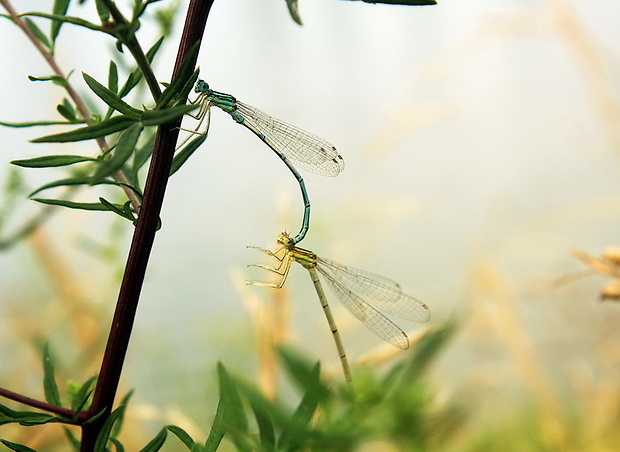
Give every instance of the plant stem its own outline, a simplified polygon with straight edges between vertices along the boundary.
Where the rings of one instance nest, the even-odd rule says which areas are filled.
[[[181,119],[174,123],[163,125],[158,128],[157,136],[146,182],[142,207],[134,233],[106,348],[91,407],[88,411],[88,416],[93,416],[105,409],[106,414],[98,418],[93,422],[83,426],[81,452],[91,452],[102,426],[111,411],[116,393],[131,333],[149,257],[153,245],[170,170]],[[187,53],[193,44],[202,38],[213,0],[190,0],[185,25],[178,52],[172,79],[174,80]]]
[[[133,31],[132,30],[124,43],[134,57],[137,65],[140,69],[143,76],[155,101],[157,102],[162,93],[159,84],[143,51]],[[117,26],[121,24],[129,28],[129,24],[122,14],[118,9],[113,1],[109,0],[102,0],[102,2],[109,11],[116,22]]]
[[[71,418],[75,415],[75,411],[70,409],[61,407],[45,402],[25,396],[3,388],[0,388],[0,395],[5,398],[33,407],[56,414],[69,418]]]

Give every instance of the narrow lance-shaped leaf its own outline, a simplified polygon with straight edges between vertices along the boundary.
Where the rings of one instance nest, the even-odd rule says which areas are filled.
[[[107,179],[101,180],[94,184],[90,184],[91,178],[90,176],[81,176],[83,177],[68,178],[56,180],[49,183],[43,185],[39,187],[29,194],[28,197],[31,198],[36,194],[44,190],[57,187],[66,186],[89,185],[94,185],[103,184],[120,186],[123,184]]]
[[[118,90],[118,71],[116,63],[114,61],[110,61],[109,65],[108,76],[108,88],[113,92],[117,92]]]
[[[59,86],[66,87],[67,85],[67,81],[64,77],[57,75],[53,74],[53,75],[37,77],[29,75],[28,74],[28,79],[31,81],[40,82],[44,82],[51,81],[55,84]]]
[[[43,156],[30,159],[16,160],[11,161],[10,163],[17,166],[31,168],[44,168],[65,166],[88,161],[97,161],[97,159],[85,156],[69,155],[51,155],[49,156]]]
[[[0,405],[0,420],[12,422],[17,422],[21,425],[39,425],[52,422],[58,422],[62,420],[58,417],[43,413],[24,411],[15,411],[1,404]]]
[[[110,438],[110,442],[115,446],[115,451],[118,452],[125,452],[125,449],[121,442],[118,439],[114,438]]]
[[[118,93],[118,70],[117,66],[115,62],[111,60],[109,64],[108,77],[107,86],[110,91],[114,93]],[[105,120],[112,116],[114,109],[110,106],[105,116]]]
[[[53,20],[50,27],[51,47],[52,54],[54,51],[55,42],[59,34],[60,29],[63,23],[63,22],[57,20]],[[67,11],[69,6],[70,0],[55,0],[54,5],[52,10],[53,14],[63,16],[65,15]]]
[[[180,427],[173,425],[166,425],[165,428],[179,438],[188,449],[194,448],[195,442],[188,433]]]
[[[61,406],[59,391],[56,382],[54,372],[54,366],[48,344],[46,344],[43,351],[44,387],[44,392],[47,402],[53,405]]]
[[[84,122],[77,117],[75,108],[71,102],[66,98],[64,98],[62,103],[57,105],[56,109],[57,109],[58,113],[70,121],[74,123]]]
[[[167,430],[164,426],[159,432],[146,446],[142,448],[139,452],[155,452],[159,451],[164,444],[167,436]]]
[[[132,154],[136,146],[138,140],[144,128],[141,124],[137,123],[124,130],[121,135],[110,158],[101,163],[91,178],[91,183],[94,183],[104,178],[123,166],[123,165]]]
[[[109,211],[110,209],[100,202],[96,203],[86,203],[58,199],[34,198],[30,198],[34,201],[44,204],[58,206],[75,209],[81,210],[96,211]],[[122,206],[115,204],[118,209],[122,211]]]
[[[101,197],[99,199],[103,206],[108,210],[120,216],[133,222],[135,218],[132,211],[124,206],[120,206],[112,203],[108,201],[105,198]],[[130,202],[129,203],[130,206]]]
[[[188,81],[195,72],[194,67],[194,62],[200,47],[200,42],[198,41],[192,46],[182,62],[177,75],[165,89],[157,103],[157,107],[160,108],[165,106],[180,93]]]
[[[69,16],[63,15],[49,14],[40,12],[29,12],[21,14],[21,16],[29,16],[46,18],[51,20],[69,23],[87,28],[88,29],[96,31],[100,31],[107,34],[114,35],[113,31],[106,28],[100,25],[95,24],[87,21],[78,17]]]
[[[81,128],[72,131],[41,137],[30,141],[36,143],[49,142],[70,142],[87,140],[106,136],[120,131],[126,129],[138,119],[122,115],[111,118],[94,125]]]
[[[97,376],[92,376],[86,381],[74,395],[71,402],[71,406],[74,411],[78,412],[85,407],[89,397],[93,390],[93,385],[96,380]]]
[[[230,377],[226,370],[222,365],[218,365],[219,386],[220,394],[220,402],[223,412],[223,422],[225,427],[229,427],[228,431],[234,432],[233,440],[238,450],[247,450],[241,440],[243,434],[248,434],[248,422],[235,381]]]
[[[106,452],[107,450],[106,445],[111,436],[112,430],[116,422],[121,420],[125,409],[125,405],[121,405],[115,410],[114,410],[106,420],[103,425],[96,440],[95,445],[93,449],[94,452]]]
[[[70,429],[65,426],[63,426],[64,433],[68,440],[74,452],[79,452],[81,446],[81,442],[73,433]]]
[[[199,147],[203,144],[207,137],[206,135],[200,135],[191,141],[178,152],[174,157],[172,163],[170,172],[170,176],[180,169],[180,168]]]
[[[36,450],[24,445],[8,441],[9,440],[0,439],[0,442],[7,447],[12,450],[16,452],[37,452]]]
[[[112,108],[129,117],[138,118],[142,112],[132,107],[124,101],[116,94],[98,82],[86,73],[82,73],[84,80],[94,93]]]
[[[28,18],[24,18],[24,21],[28,27],[42,44],[49,49],[50,47],[50,42],[47,37],[42,31],[36,24],[35,22]]]
[[[21,122],[15,122],[17,123],[9,122],[4,122],[0,121],[0,126],[3,126],[15,128],[24,128],[37,126],[60,125],[66,125],[75,124],[75,121],[51,121],[43,120],[45,121]]]
[[[210,452],[215,452],[218,448],[224,436],[226,430],[224,424],[224,407],[226,403],[221,388],[220,391],[220,395],[214,419],[207,439],[205,443],[205,451]],[[226,372],[222,364],[218,362],[217,368],[219,373]]]
[[[146,162],[151,155],[154,149],[154,144],[156,137],[156,133],[151,133],[149,137],[144,142],[141,147],[137,149],[134,155],[133,165],[132,163],[133,176],[135,180],[135,185],[137,185],[138,172]]]
[[[276,443],[276,436],[273,423],[265,406],[252,400],[251,406],[255,416],[259,431],[259,436],[262,444],[266,450],[274,450]]]
[[[165,124],[169,123],[179,118],[193,110],[199,107],[197,105],[181,105],[173,107],[156,110],[149,110],[142,113],[142,124],[146,126],[151,126]]]
[[[301,18],[298,11],[298,0],[286,0],[287,6],[290,14],[293,19],[297,24],[302,25],[303,25]]]
[[[110,12],[109,11],[102,0],[95,0],[96,9],[99,16],[101,23],[105,23],[109,20],[110,16]]]

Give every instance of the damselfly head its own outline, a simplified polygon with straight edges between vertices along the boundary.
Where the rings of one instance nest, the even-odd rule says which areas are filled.
[[[193,90],[197,93],[208,93],[211,91],[208,83],[203,80],[198,80],[195,86],[195,90]]]
[[[295,243],[291,237],[285,232],[281,232],[278,237],[277,242],[278,243],[286,247],[291,247],[295,245]]]

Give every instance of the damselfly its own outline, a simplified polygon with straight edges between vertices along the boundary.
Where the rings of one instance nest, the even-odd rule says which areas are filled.
[[[303,240],[309,228],[310,214],[310,203],[304,180],[293,165],[291,161],[300,167],[317,174],[327,176],[337,176],[344,168],[344,160],[333,145],[325,140],[273,117],[251,106],[238,101],[232,95],[212,90],[205,81],[200,80],[196,83],[195,92],[199,94],[193,102],[200,103],[199,111],[193,117],[199,120],[196,130],[190,132],[206,134],[209,126],[211,106],[216,106],[226,112],[238,123],[243,125],[251,131],[276,153],[293,174],[299,183],[305,207],[301,230],[292,240],[295,244]],[[206,120],[206,126],[202,126]]]
[[[343,345],[318,274],[324,277],[335,294],[354,316],[361,321],[380,338],[403,350],[409,348],[409,341],[405,332],[379,311],[417,322],[427,322],[430,318],[430,310],[424,303],[403,292],[399,284],[387,278],[366,271],[353,268],[340,264],[332,260],[319,257],[312,251],[295,246],[294,240],[287,233],[281,233],[277,240],[281,247],[274,252],[256,247],[249,247],[261,251],[273,257],[280,263],[276,266],[257,264],[253,265],[277,274],[281,277],[277,283],[270,283],[259,281],[249,281],[248,284],[277,288],[281,288],[287,279],[292,262],[296,261],[308,270],[331,329],[346,380],[350,383],[352,379],[349,365]]]

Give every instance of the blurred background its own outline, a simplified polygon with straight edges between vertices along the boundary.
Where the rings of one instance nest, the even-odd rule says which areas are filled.
[[[347,166],[336,179],[303,173],[312,203],[311,229],[302,246],[323,256],[394,279],[432,309],[431,327],[456,318],[461,329],[430,376],[440,395],[471,406],[472,426],[498,426],[533,407],[545,409],[550,418],[565,416],[585,419],[581,438],[591,438],[589,450],[602,450],[620,415],[620,306],[612,301],[600,302],[599,293],[611,278],[600,275],[578,278],[588,267],[571,253],[578,249],[597,256],[618,243],[620,180],[619,26],[620,4],[613,0],[440,0],[440,5],[417,8],[328,0],[299,0],[303,28],[291,21],[284,0],[216,0],[199,57],[201,76],[216,89],[335,143]],[[125,391],[135,387],[133,419],[152,422],[154,432],[164,422],[175,422],[204,437],[215,409],[217,360],[252,379],[257,370],[256,312],[275,295],[285,300],[286,339],[341,378],[332,339],[306,270],[296,264],[283,291],[245,285],[245,279],[265,279],[261,270],[246,265],[269,262],[266,255],[245,248],[248,244],[273,249],[279,231],[298,232],[303,211],[297,183],[274,153],[222,111],[213,111],[208,141],[170,181],[122,382]],[[32,345],[50,340],[66,378],[84,379],[97,372],[133,227],[110,214],[61,210],[30,238],[0,254],[0,386],[40,397],[40,351]],[[55,107],[65,94],[53,84],[29,82],[27,75],[42,76],[51,72],[19,30],[6,21],[1,25],[0,120],[15,122],[56,118]],[[84,30],[65,26],[58,42],[58,59],[82,93],[87,93],[80,71],[105,81],[114,42]],[[59,152],[89,155],[97,151],[87,143],[69,147],[27,143],[51,129],[2,129],[1,185],[6,186],[14,175],[8,161]],[[354,362],[384,345],[330,296],[349,356]],[[8,236],[41,207],[22,199],[3,208],[2,233]],[[156,72],[161,81],[169,80],[184,15],[183,4],[173,34],[157,60]],[[63,173],[49,169],[18,171],[30,190]],[[159,29],[145,22],[139,38],[146,48],[158,37]],[[81,190],[78,200],[94,202],[102,191]],[[425,326],[399,321],[413,338]],[[21,12],[40,7],[36,1],[15,1]],[[65,353],[67,341],[85,344]],[[83,16],[88,6],[68,11]]]

